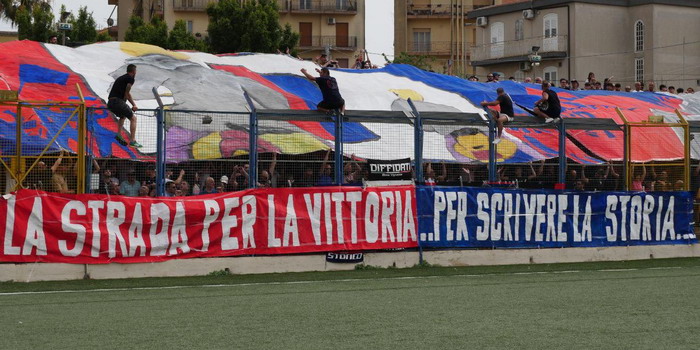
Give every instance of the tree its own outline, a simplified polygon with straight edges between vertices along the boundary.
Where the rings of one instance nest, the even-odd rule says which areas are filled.
[[[262,52],[273,53],[279,50],[294,49],[299,38],[298,34],[292,32],[289,25],[283,30],[279,23],[279,18],[277,2],[272,0],[245,1],[242,5],[238,0],[221,0],[212,4],[207,9],[209,20],[208,32],[212,51],[217,53],[234,52]]]
[[[109,35],[108,30],[106,30],[98,33],[95,39],[96,42],[102,42],[111,41],[114,39]]]
[[[96,41],[97,36],[96,23],[91,12],[87,12],[87,6],[83,7],[80,7],[77,18],[71,15],[68,22],[72,24],[72,30],[66,34],[70,37],[72,42],[91,43]]]
[[[129,27],[125,35],[125,40],[128,41],[143,43],[157,46],[167,48],[168,44],[168,33],[167,24],[158,17],[153,17],[150,23],[145,23],[141,17],[136,16],[132,16],[129,23]]]
[[[387,63],[401,64],[405,64],[412,65],[418,68],[425,70],[431,70],[431,65],[435,60],[435,58],[431,56],[417,55],[412,55],[402,52],[395,57],[392,63],[387,59]]]
[[[51,11],[50,1],[44,0],[0,0],[0,18],[4,17],[10,20],[14,24],[19,24],[17,20],[17,16],[20,10],[23,9],[31,13],[36,6],[40,6],[42,10],[49,12]]]
[[[208,51],[206,43],[203,41],[198,39],[193,35],[187,31],[185,20],[178,20],[169,34],[167,48],[173,50],[194,50],[204,52]]]
[[[21,6],[16,10],[14,22],[18,27],[18,36],[20,40],[32,40],[42,42],[46,42],[51,35],[56,35],[53,23],[54,17],[49,8],[47,11],[46,7],[40,4],[35,4],[31,9]]]

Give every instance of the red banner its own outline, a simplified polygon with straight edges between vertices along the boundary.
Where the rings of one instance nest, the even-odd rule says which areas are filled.
[[[179,258],[285,254],[350,250],[374,250],[417,247],[415,189],[412,185],[362,189],[354,187],[295,188],[255,190],[193,197],[151,198],[95,195],[68,195],[22,190],[0,200],[0,216],[4,218],[4,227],[1,231],[0,262],[124,263],[151,262]]]

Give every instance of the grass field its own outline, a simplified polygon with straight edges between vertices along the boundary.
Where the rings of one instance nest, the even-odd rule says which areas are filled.
[[[0,283],[0,349],[236,349],[245,348],[282,349],[624,349],[700,349],[700,259],[669,259],[626,262],[458,268],[426,267],[407,269],[366,269],[356,271],[235,276],[29,283]]]

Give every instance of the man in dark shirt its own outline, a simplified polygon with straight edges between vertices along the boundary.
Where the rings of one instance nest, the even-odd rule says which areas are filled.
[[[512,99],[510,97],[507,93],[505,93],[504,89],[499,87],[497,90],[498,96],[496,100],[489,102],[485,101],[481,102],[481,106],[494,106],[499,105],[500,109],[500,112],[495,110],[489,110],[492,114],[494,120],[497,124],[498,131],[497,136],[494,140],[492,144],[496,144],[500,143],[503,130],[505,123],[513,121],[514,112]]]
[[[111,112],[115,114],[119,119],[118,123],[119,127],[116,138],[121,142],[126,143],[120,133],[125,119],[130,119],[130,136],[131,142],[128,144],[134,147],[142,147],[136,140],[136,131],[137,121],[133,113],[138,109],[130,93],[131,88],[135,82],[136,66],[130,63],[127,67],[127,73],[117,78],[112,87],[110,92],[107,106]],[[131,109],[126,103],[127,99],[132,105]]]
[[[317,106],[317,110],[325,112],[329,112],[336,109],[340,110],[340,114],[344,114],[345,108],[345,101],[341,96],[338,87],[338,85],[335,78],[331,77],[328,68],[315,69],[320,75],[320,77],[315,77],[309,74],[306,69],[300,69],[306,78],[317,83],[322,93],[323,99]]]
[[[534,113],[539,117],[544,119],[545,123],[551,123],[560,120],[561,106],[557,93],[551,90],[551,85],[548,81],[542,82],[542,98],[535,103]]]

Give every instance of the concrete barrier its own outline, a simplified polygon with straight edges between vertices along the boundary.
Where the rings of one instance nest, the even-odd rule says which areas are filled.
[[[89,265],[56,263],[0,264],[0,281],[13,281],[24,282],[58,280],[71,280],[88,278],[97,279],[200,276],[216,271],[228,269],[232,274],[282,273],[291,272],[353,270],[356,264],[327,263],[324,254],[311,254],[309,255],[179,259],[156,263],[114,264],[101,264]],[[700,257],[700,243],[691,245],[669,245],[613,247],[525,249],[469,250],[444,250],[423,252],[423,259],[429,263],[445,266],[472,266],[611,261],[640,260],[654,258]],[[365,254],[364,264],[372,266],[406,268],[419,263],[419,253],[415,251],[399,251],[369,253]]]

